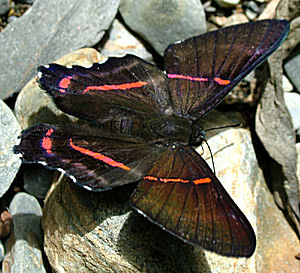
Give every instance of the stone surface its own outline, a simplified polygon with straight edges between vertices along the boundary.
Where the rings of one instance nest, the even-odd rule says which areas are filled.
[[[77,268],[78,272],[233,272],[297,272],[298,261],[294,257],[300,250],[297,244],[297,238],[274,203],[273,199],[265,183],[257,163],[249,132],[245,129],[231,129],[221,131],[217,130],[208,132],[208,141],[212,149],[216,168],[216,174],[229,193],[247,217],[253,226],[258,238],[257,250],[250,259],[225,257],[189,246],[161,229],[137,213],[131,211],[128,205],[128,200],[135,185],[131,185],[100,193],[92,193],[76,186],[68,179],[61,176],[56,178],[55,183],[47,195],[43,219],[45,250],[51,265],[55,272],[72,272],[70,266]],[[239,117],[234,114],[224,116],[217,112],[213,112],[204,120],[205,128],[209,128],[224,124],[234,124],[241,121]],[[205,152],[203,156],[211,164],[211,159],[204,144]],[[202,153],[201,147],[198,151]]]
[[[300,46],[299,49],[294,52],[293,53],[291,57],[284,63],[284,67],[286,74],[291,82],[295,87],[297,91],[300,91],[300,79],[299,75],[300,67]]]
[[[215,1],[220,7],[225,8],[230,8],[234,7],[239,4],[240,1],[238,0],[215,0]]]
[[[7,253],[4,258],[3,262],[2,271],[5,272],[15,273],[24,272],[37,273],[46,272],[43,265],[42,254],[41,250],[42,244],[42,232],[41,223],[42,211],[38,202],[34,197],[24,193],[18,193],[12,200],[9,208],[12,215],[14,227],[14,231],[8,243],[7,249]]]
[[[5,249],[3,244],[1,240],[0,242],[0,261],[1,263],[3,259],[5,254]]]
[[[107,41],[104,45],[103,49],[100,49],[101,54],[106,57],[115,56],[119,57],[128,54],[133,54],[143,59],[150,61],[153,59],[151,54],[147,50],[143,44],[125,28],[123,24],[117,19],[115,19],[112,24],[112,26],[109,32],[109,36]]]
[[[234,14],[227,18],[226,23],[222,26],[225,27],[237,24],[245,23],[249,22],[249,21],[246,15],[242,13],[238,13]]]
[[[293,91],[293,86],[285,75],[283,75],[282,80],[282,87],[284,92],[288,92]]]
[[[300,128],[300,96],[298,93],[290,92],[286,92],[284,93],[284,97],[286,104],[286,105],[292,118],[293,126],[295,130],[296,130]]]
[[[297,159],[297,175],[299,182],[300,180],[300,143],[297,143],[296,146],[298,158]]]
[[[25,129],[35,124],[40,123],[47,123],[54,124],[68,122],[76,120],[75,118],[71,116],[64,113],[57,108],[50,97],[43,90],[39,88],[36,76],[24,87],[18,96],[15,106],[15,113],[16,117],[20,124],[22,129]],[[91,63],[103,61],[104,59],[95,49],[85,48],[86,49],[81,49],[66,55],[59,59],[56,63],[64,65],[90,65]],[[32,103],[34,100],[34,104]]]
[[[116,14],[119,3],[119,0],[89,0],[77,1],[67,0],[59,3],[55,0],[46,1],[36,0],[31,8],[20,18],[10,23],[0,34],[0,79],[1,85],[0,98],[6,98],[18,91],[36,74],[36,69],[39,65],[43,65],[51,62],[66,54],[79,48],[91,46],[95,45],[101,38],[109,27]]]
[[[14,179],[16,174],[18,171],[21,164],[21,161],[19,157],[13,153],[13,147],[17,142],[18,135],[20,134],[21,130],[20,126],[17,121],[13,113],[9,107],[0,99],[0,182],[0,197],[2,197],[6,191],[7,191]]]
[[[3,15],[8,12],[9,8],[9,2],[11,1],[7,0],[0,0],[0,15]]]
[[[53,178],[53,171],[41,167],[39,168],[31,169],[27,169],[24,173],[24,188],[26,192],[32,195],[37,198],[41,198],[40,199],[44,198],[51,185]]]
[[[196,36],[206,32],[206,26],[205,13],[200,1],[196,0],[185,1],[179,0],[157,1],[159,0],[142,0],[138,1],[132,0],[122,0],[120,6],[120,12],[126,24],[154,47],[158,53],[162,55],[167,46],[172,43],[181,40],[194,36]]]

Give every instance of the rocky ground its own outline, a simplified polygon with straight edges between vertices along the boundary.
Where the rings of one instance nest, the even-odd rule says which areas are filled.
[[[146,0],[84,0],[80,1],[0,0],[0,197],[0,257],[3,272],[218,272],[299,272],[299,196],[300,162],[296,155],[300,153],[300,74],[300,22],[299,1],[257,0],[250,1],[228,0],[205,1],[191,0],[170,0],[166,1]],[[161,67],[163,51],[170,43],[234,24],[273,18],[284,18],[290,22],[291,27],[289,36],[277,54],[247,76],[205,120],[208,127],[241,123],[243,128],[233,128],[208,134],[208,142],[212,150],[217,176],[251,223],[257,235],[257,249],[251,258],[228,258],[189,246],[162,230],[131,210],[128,201],[135,185],[131,185],[100,193],[93,193],[78,187],[58,172],[50,171],[39,165],[24,165],[12,149],[21,131],[35,124],[44,122],[50,124],[74,122],[75,118],[60,111],[37,84],[37,66],[56,61],[64,65],[85,65],[103,61],[106,57],[134,54]],[[205,149],[203,157],[211,164],[210,154]]]

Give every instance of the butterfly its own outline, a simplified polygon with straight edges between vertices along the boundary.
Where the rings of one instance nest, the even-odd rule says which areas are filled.
[[[133,208],[153,222],[185,242],[226,256],[249,257],[253,254],[256,244],[255,234],[248,220],[223,187],[204,159],[192,147],[201,144],[205,137],[204,130],[201,126],[201,118],[218,105],[237,83],[275,51],[288,35],[289,23],[285,20],[265,20],[228,27],[170,45],[164,52],[165,73],[153,65],[133,55],[129,55],[119,58],[111,57],[103,64],[94,64],[88,68],[78,66],[66,67],[56,64],[38,67],[39,85],[52,97],[57,107],[66,113],[88,121],[85,125],[66,125],[56,126],[45,124],[39,124],[22,132],[20,143],[14,147],[15,153],[21,154],[23,161],[29,163],[42,163],[48,168],[61,170],[77,184],[91,191],[102,191],[133,182],[139,182],[130,200]]]

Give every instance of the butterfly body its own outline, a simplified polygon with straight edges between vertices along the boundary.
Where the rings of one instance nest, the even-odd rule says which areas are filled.
[[[254,231],[248,220],[228,194],[203,158],[191,146],[201,144],[205,137],[205,130],[199,126],[199,120],[218,104],[239,81],[264,60],[282,43],[288,33],[289,23],[284,20],[265,20],[226,28],[170,45],[166,50],[164,55],[166,73],[135,56],[130,55],[120,58],[109,58],[106,63],[93,65],[89,68],[74,66],[70,68],[55,64],[39,68],[39,85],[50,95],[60,110],[92,123],[87,125],[70,125],[56,126],[41,124],[31,127],[22,133],[20,144],[15,147],[15,152],[22,154],[23,160],[30,163],[39,162],[50,168],[63,170],[77,184],[91,191],[102,191],[133,182],[139,183],[131,198],[132,207],[145,216],[151,221],[186,242],[227,256],[250,257],[255,250],[256,240]]]

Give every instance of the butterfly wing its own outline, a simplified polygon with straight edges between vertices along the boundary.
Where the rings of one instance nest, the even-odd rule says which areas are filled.
[[[188,117],[194,120],[200,118],[220,103],[227,94],[232,90],[235,85],[279,47],[288,34],[289,28],[289,23],[285,20],[265,20],[232,26],[191,38],[179,43],[172,44],[165,50],[165,67],[169,81],[169,87],[172,92],[171,95],[175,112],[179,115]]]
[[[132,55],[126,55],[125,57],[119,58],[112,57],[102,64],[94,64],[88,68],[78,66],[74,66],[69,68],[56,64],[47,65],[39,68],[39,83],[42,89],[52,96],[57,106],[64,112],[83,119],[94,120],[101,122],[108,120],[118,115],[125,116],[131,115],[163,113],[170,105],[170,100],[167,87],[165,74],[153,65],[146,62],[139,58]]]
[[[250,257],[253,253],[255,249],[256,241],[254,232],[250,224],[244,215],[222,186],[207,164],[193,148],[189,147],[183,147],[181,148],[170,148],[163,152],[162,156],[158,160],[153,167],[140,183],[132,196],[132,206],[152,221],[184,241],[197,246],[228,256],[241,256]]]
[[[118,134],[112,134],[105,132],[97,127],[66,125],[63,127],[56,127],[44,124],[41,124],[30,128],[22,133],[20,144],[14,147],[15,153],[21,154],[25,162],[30,163],[41,163],[49,168],[61,170],[73,179],[75,183],[90,190],[97,191],[106,190],[113,187],[140,180],[148,171],[156,160],[159,154],[163,148],[154,147],[147,144],[139,139]]]

